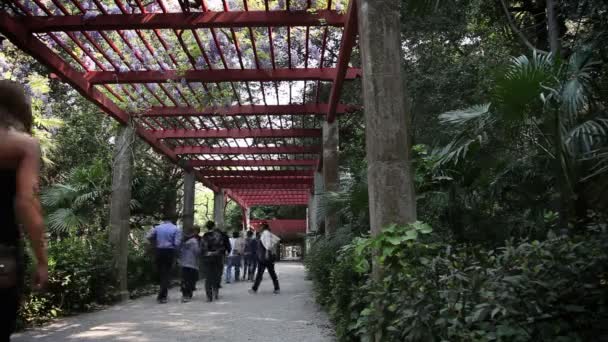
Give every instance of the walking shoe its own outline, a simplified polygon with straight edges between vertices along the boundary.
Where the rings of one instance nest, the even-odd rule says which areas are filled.
[[[191,301],[191,298],[187,297],[182,297],[182,303],[187,303]]]
[[[251,294],[257,294],[257,291],[251,288],[252,289],[250,289],[247,291]]]
[[[167,302],[167,298],[160,298],[156,300],[158,301],[157,302],[160,304],[166,304]]]
[[[273,291],[273,294],[277,295],[280,294],[280,290],[278,289],[277,289]]]
[[[219,299],[219,289],[214,289],[214,299],[217,300]]]

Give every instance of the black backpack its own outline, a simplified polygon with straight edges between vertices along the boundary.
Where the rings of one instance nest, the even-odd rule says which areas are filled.
[[[222,233],[217,231],[213,231],[206,233],[203,238],[207,252],[224,252],[225,250],[224,238]]]

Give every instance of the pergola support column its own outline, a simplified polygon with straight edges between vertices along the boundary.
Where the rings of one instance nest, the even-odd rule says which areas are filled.
[[[338,156],[339,134],[339,130],[338,121],[331,122],[333,123],[324,122],[322,131],[323,145],[323,176],[325,193],[331,192],[335,192],[339,190],[339,160]],[[338,218],[336,212],[328,211],[325,218],[325,231],[326,235],[332,235],[338,227]]]
[[[134,133],[134,128],[130,125],[123,125],[120,129],[116,137],[114,159],[111,200],[110,206],[109,237],[110,242],[113,248],[113,258],[115,270],[118,280],[118,295],[120,300],[129,300],[127,269],[128,259],[128,243],[130,227],[130,213],[131,187],[133,163],[133,152],[132,145],[135,138]]]
[[[366,126],[366,146],[368,169],[368,183],[371,235],[375,236],[391,224],[403,225],[416,221],[416,206],[410,157],[410,141],[408,136],[410,120],[410,113],[406,101],[406,92],[402,64],[402,53],[400,17],[402,2],[391,0],[358,0],[360,44],[363,69],[363,92]],[[381,265],[373,263],[373,278],[380,282],[384,274]],[[373,340],[379,342],[383,340],[382,331],[375,331]],[[382,311],[381,303],[376,303],[376,310]],[[379,250],[372,253],[378,254]]]
[[[214,219],[216,226],[220,228],[220,229],[224,229],[225,227],[224,209],[225,203],[225,194],[223,189],[220,189],[216,192],[214,192]]]
[[[247,207],[245,207],[243,208],[243,212],[244,230],[247,231],[251,226],[251,208]]]
[[[362,53],[363,75],[363,90],[366,125],[366,147],[368,166],[368,182],[370,202],[371,231],[373,235],[378,234],[385,227],[391,224],[407,224],[416,220],[416,206],[410,157],[410,141],[408,137],[410,120],[410,112],[406,102],[406,92],[402,64],[402,53],[400,16],[401,2],[392,0],[358,0],[360,43]]]
[[[320,230],[324,230],[325,224],[325,217],[318,217],[317,214],[322,195],[325,190],[324,180],[322,171],[316,171],[314,175],[314,186],[312,198],[311,217],[311,228],[313,232],[319,232]]]
[[[195,194],[196,177],[193,171],[184,171],[184,186],[183,209],[183,230],[185,234],[189,234],[193,232],[194,220]]]

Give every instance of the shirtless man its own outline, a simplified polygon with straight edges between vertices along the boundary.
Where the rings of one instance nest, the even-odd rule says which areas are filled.
[[[14,332],[24,275],[20,228],[21,224],[28,234],[37,262],[33,279],[35,288],[40,289],[46,284],[48,277],[48,268],[46,250],[44,239],[44,226],[40,203],[38,198],[40,150],[38,141],[30,136],[32,117],[30,102],[22,87],[15,82],[0,80],[0,276],[0,335],[0,341],[10,341],[10,335]]]

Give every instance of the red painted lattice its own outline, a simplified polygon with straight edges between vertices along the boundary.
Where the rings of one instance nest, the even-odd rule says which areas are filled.
[[[139,135],[157,151],[183,167],[196,169],[199,180],[214,190],[226,189],[228,195],[245,207],[256,205],[306,205],[313,180],[313,168],[319,163],[321,124],[323,119],[331,122],[339,115],[354,111],[355,107],[339,103],[343,81],[359,77],[359,69],[348,66],[356,35],[356,10],[348,0],[289,1],[249,0],[202,0],[199,8],[185,8],[176,0],[13,0],[0,15],[0,32],[22,49],[50,68],[52,72],[121,123],[133,122]]]

